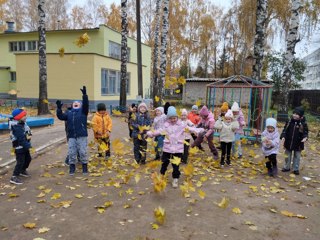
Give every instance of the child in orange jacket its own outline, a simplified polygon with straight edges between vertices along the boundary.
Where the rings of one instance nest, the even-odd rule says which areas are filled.
[[[112,129],[112,120],[106,110],[106,107],[104,103],[99,103],[97,106],[97,111],[92,119],[93,130],[95,139],[99,144],[98,150],[99,152],[99,156],[100,156],[104,155],[102,154],[104,151],[106,160],[110,157],[110,136]]]

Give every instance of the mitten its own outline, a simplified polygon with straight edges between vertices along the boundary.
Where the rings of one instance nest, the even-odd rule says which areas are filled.
[[[86,86],[82,86],[84,87],[81,89],[80,89],[83,95],[86,95],[87,94],[86,90]]]
[[[56,103],[58,109],[61,109],[63,105],[63,103],[59,100],[57,100]]]

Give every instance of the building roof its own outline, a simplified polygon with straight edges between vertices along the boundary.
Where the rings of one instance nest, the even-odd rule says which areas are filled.
[[[186,82],[216,82],[222,80],[220,79],[225,79],[223,78],[201,78],[196,77],[192,78],[188,78],[187,77]]]
[[[207,87],[213,87],[211,88],[217,87],[221,88],[222,87],[226,88],[231,87],[233,88],[239,86],[237,87],[246,88],[259,87],[270,88],[273,86],[271,85],[261,81],[259,81],[249,77],[241,75],[235,75],[230,77],[221,79],[218,81],[208,84]]]

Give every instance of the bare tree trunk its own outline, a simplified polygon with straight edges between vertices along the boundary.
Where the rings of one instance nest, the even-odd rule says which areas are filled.
[[[140,0],[136,0],[136,13],[137,37],[137,52],[138,78],[138,95],[142,97],[143,99],[143,83],[142,66],[142,61],[141,42],[141,25],[140,10],[141,6],[140,5]]]
[[[281,93],[282,97],[279,106],[279,111],[287,113],[289,104],[289,91],[291,88],[291,80],[293,69],[293,63],[295,52],[295,46],[300,40],[298,36],[298,31],[300,22],[299,19],[299,10],[302,8],[300,0],[292,0],[292,5],[290,23],[288,32],[286,38],[286,52],[284,56],[284,69],[282,77],[282,89]]]
[[[263,58],[264,53],[265,37],[266,26],[267,12],[268,0],[257,0],[256,24],[256,33],[254,43],[254,56],[255,62],[252,69],[253,69],[252,77],[257,80],[261,80],[261,74]]]
[[[160,73],[159,90],[159,94],[160,102],[162,101],[164,92],[164,87],[166,71],[167,63],[167,38],[169,27],[169,0],[163,0],[163,7],[162,26],[161,42],[160,55]]]
[[[153,54],[153,82],[151,87],[152,91],[152,99],[154,99],[156,95],[157,96],[159,97],[160,94],[159,89],[159,83],[158,68],[159,48],[158,49],[159,44],[159,40],[160,22],[160,12],[161,0],[157,0],[156,5],[156,16],[155,23],[156,21],[155,32],[155,38]],[[161,103],[162,102],[155,102],[154,100],[154,107],[158,107]]]
[[[47,90],[47,69],[46,48],[46,40],[45,19],[45,14],[44,10],[45,2],[44,0],[39,0],[38,3],[39,25],[38,29],[39,35],[39,89],[38,110],[38,115],[42,115],[50,113],[48,106],[47,95],[48,95]]]
[[[121,52],[121,74],[120,95],[120,110],[123,112],[127,111],[126,110],[127,91],[127,63],[128,59],[127,48],[128,25],[127,16],[127,0],[121,0]]]

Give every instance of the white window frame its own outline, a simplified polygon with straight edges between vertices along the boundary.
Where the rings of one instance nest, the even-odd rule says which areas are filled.
[[[102,68],[101,71],[101,96],[119,96],[120,94],[121,76],[121,72],[119,71],[110,69]],[[130,92],[130,80],[131,74],[127,73],[128,76],[127,81],[127,93],[129,96]]]
[[[17,41],[9,42],[9,52],[22,52],[33,51],[37,51],[38,49],[38,41],[36,40],[32,40],[28,41]]]
[[[111,41],[109,41],[109,57],[114,58],[120,60],[121,60],[121,44]],[[130,53],[131,51],[129,47],[128,49],[128,62],[130,62],[130,55],[131,55]]]

